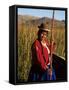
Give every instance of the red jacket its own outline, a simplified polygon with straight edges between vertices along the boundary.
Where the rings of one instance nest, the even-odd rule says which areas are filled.
[[[42,46],[38,40],[36,40],[33,45],[32,50],[32,55],[33,61],[35,65],[35,68],[37,64],[40,64],[41,68],[45,70],[46,66],[49,62],[49,57],[48,50],[44,47]],[[48,45],[48,42],[47,43]]]

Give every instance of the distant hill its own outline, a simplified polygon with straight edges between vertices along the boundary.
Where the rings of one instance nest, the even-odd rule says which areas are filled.
[[[39,25],[43,22],[44,23],[48,23],[48,28],[51,27],[52,19],[47,17],[42,17],[42,18],[28,15],[18,15],[18,24],[22,24],[23,23],[29,25],[27,24],[31,25],[34,25],[35,27]],[[65,26],[65,21],[61,20],[63,21],[57,20],[55,18],[54,23],[54,27],[57,28],[64,28]]]
[[[40,17],[38,17],[28,15],[18,15],[18,21],[20,22],[24,22],[37,19]]]

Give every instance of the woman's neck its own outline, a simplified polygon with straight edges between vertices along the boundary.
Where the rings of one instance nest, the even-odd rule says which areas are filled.
[[[42,43],[46,43],[46,41],[45,40],[41,40]]]

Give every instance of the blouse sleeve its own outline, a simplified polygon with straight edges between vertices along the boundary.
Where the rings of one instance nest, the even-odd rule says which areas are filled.
[[[42,69],[46,70],[46,67],[44,59],[40,48],[39,47],[38,43],[36,43],[35,46],[35,48],[37,59],[40,64]]]

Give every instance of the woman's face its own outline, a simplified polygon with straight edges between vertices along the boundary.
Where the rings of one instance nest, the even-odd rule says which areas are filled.
[[[45,41],[46,40],[47,32],[42,32],[40,36],[41,41]]]

